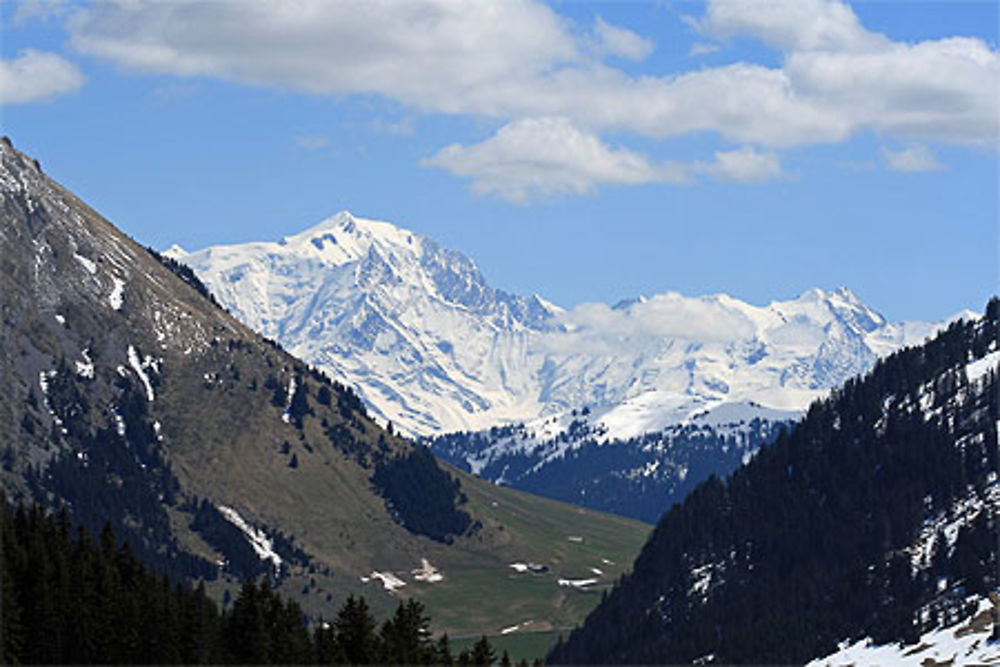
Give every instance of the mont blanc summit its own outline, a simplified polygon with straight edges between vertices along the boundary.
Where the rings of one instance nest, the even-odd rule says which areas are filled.
[[[566,311],[538,296],[517,296],[489,286],[471,258],[393,224],[360,218],[344,211],[307,230],[278,241],[216,246],[189,253],[175,247],[167,254],[191,266],[221,302],[241,320],[357,390],[374,413],[410,433],[423,435],[459,430],[472,430],[588,407],[602,413],[609,435],[626,437],[656,429],[726,403],[752,401],[771,408],[800,411],[818,394],[869,368],[876,358],[927,335],[933,326],[921,323],[890,323],[844,287],[832,292],[812,289],[792,299],[756,307],[724,294],[693,298],[671,293],[623,301],[616,305],[582,304]]]

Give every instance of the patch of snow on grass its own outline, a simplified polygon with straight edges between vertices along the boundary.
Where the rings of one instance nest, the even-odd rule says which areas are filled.
[[[93,379],[95,375],[94,365],[89,355],[89,349],[85,348],[81,353],[84,359],[84,362],[77,361],[75,362],[78,376],[87,379]]]
[[[404,587],[407,584],[395,575],[389,572],[383,572],[373,571],[367,579],[370,581],[373,579],[377,579],[381,581],[385,590],[392,592],[398,588]],[[363,583],[366,578],[362,578]]]
[[[93,275],[97,273],[97,267],[95,262],[77,253],[74,253],[74,259],[80,263],[89,274]]]
[[[113,285],[112,290],[108,298],[109,303],[112,308],[117,311],[121,309],[124,301],[124,290],[125,282],[117,277],[113,277]]]
[[[559,586],[572,587],[580,589],[598,583],[598,578],[576,579],[559,578],[557,582]]]
[[[285,424],[290,423],[291,417],[290,410],[292,402],[296,389],[296,382],[294,374],[290,379],[287,391],[287,397],[285,409],[282,415],[282,420]]]
[[[423,581],[429,583],[436,583],[443,580],[443,576],[426,558],[422,558],[420,567],[411,571],[416,581]]]
[[[218,506],[217,508],[224,518],[241,530],[247,537],[251,546],[261,560],[270,560],[277,569],[282,563],[281,557],[274,551],[272,542],[263,531],[255,528],[249,524],[232,508],[225,506]]]
[[[500,632],[501,635],[505,635],[513,633],[521,629],[526,627],[532,623],[531,618],[518,624],[501,629]]]
[[[137,375],[144,386],[148,401],[151,402],[155,399],[153,388],[149,378],[144,369],[141,361],[135,348],[131,345],[128,346],[128,360],[130,365]]]

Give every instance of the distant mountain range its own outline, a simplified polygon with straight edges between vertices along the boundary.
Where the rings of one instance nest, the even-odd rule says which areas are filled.
[[[672,292],[611,305],[584,304],[567,311],[540,297],[515,296],[490,287],[472,260],[405,229],[342,212],[310,229],[280,241],[210,247],[190,254],[175,246],[165,254],[190,266],[232,314],[358,392],[370,410],[405,433],[422,436],[437,456],[486,479],[561,500],[652,522],[707,476],[729,474],[784,425],[800,417],[811,400],[870,367],[880,356],[922,340],[939,326],[922,322],[890,323],[844,287],[828,293],[815,288],[793,299],[758,308],[723,294],[692,299]]]
[[[800,411],[824,391],[869,368],[878,357],[925,338],[936,326],[928,323],[889,323],[844,287],[832,292],[813,289],[794,299],[757,307],[722,294],[691,299],[672,292],[615,304],[587,304],[565,311],[539,296],[518,297],[490,287],[472,260],[405,229],[342,212],[299,234],[278,241],[219,246],[188,253],[176,246],[165,253],[191,266],[222,304],[242,321],[359,392],[371,411],[407,433],[421,435],[478,430],[586,409],[599,416],[604,439],[631,438],[675,424],[727,403],[755,404],[785,411]]]

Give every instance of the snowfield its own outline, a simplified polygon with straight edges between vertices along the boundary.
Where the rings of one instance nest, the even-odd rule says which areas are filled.
[[[608,437],[627,438],[707,413],[723,418],[753,403],[755,409],[794,413],[831,388],[868,369],[877,358],[929,336],[938,326],[925,323],[889,323],[845,288],[830,292],[814,289],[788,300],[757,307],[723,294],[692,298],[671,292],[609,305],[590,303],[566,311],[538,296],[518,297],[490,287],[474,263],[465,256],[390,223],[357,218],[344,211],[303,232],[278,241],[211,247],[191,253],[175,247],[165,253],[191,266],[223,305],[248,325],[281,342],[289,351],[357,390],[375,415],[412,435],[484,429],[498,424],[531,421],[586,407],[598,413]]]

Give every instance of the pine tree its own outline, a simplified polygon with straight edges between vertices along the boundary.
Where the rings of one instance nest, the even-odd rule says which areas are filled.
[[[492,665],[496,660],[496,656],[494,651],[486,636],[484,635],[472,646],[471,653],[471,664],[476,665]]]
[[[338,644],[342,647],[347,660],[351,664],[372,664],[377,658],[377,644],[375,630],[375,622],[371,615],[364,597],[356,598],[351,594],[339,612],[334,624]]]
[[[243,664],[265,664],[269,662],[270,639],[265,624],[264,602],[260,598],[257,585],[252,579],[245,579],[226,622],[226,644],[229,655],[235,662]]]

